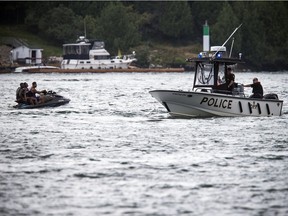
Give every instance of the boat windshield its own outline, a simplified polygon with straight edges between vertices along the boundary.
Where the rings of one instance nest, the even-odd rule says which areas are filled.
[[[91,44],[80,44],[78,45],[64,45],[63,47],[63,51],[64,55],[80,55],[87,54],[85,55],[89,54],[89,45]]]
[[[96,49],[103,49],[105,47],[105,43],[102,41],[95,41],[92,48],[93,50]]]
[[[214,84],[214,65],[210,63],[205,63],[200,62],[197,66],[196,74],[195,79],[195,85],[193,86],[213,86]]]
[[[226,83],[225,74],[225,65],[223,64],[219,64],[218,76],[217,81],[217,85],[223,84]]]

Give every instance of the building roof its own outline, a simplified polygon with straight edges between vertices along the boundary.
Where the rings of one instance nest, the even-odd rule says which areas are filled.
[[[19,47],[24,46],[30,49],[40,49],[44,50],[41,48],[39,48],[35,46],[28,44],[27,42],[20,38],[8,37],[1,37],[1,44],[3,44],[9,46],[13,48],[15,48]]]

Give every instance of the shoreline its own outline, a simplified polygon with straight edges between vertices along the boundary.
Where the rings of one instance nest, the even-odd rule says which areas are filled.
[[[48,69],[35,68],[31,69],[28,69],[22,72],[25,73],[110,73],[117,72],[130,73],[157,72],[185,72],[184,68],[138,68],[130,69],[132,68],[126,69]]]

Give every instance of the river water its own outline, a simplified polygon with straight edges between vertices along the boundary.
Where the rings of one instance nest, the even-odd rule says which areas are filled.
[[[284,100],[283,115],[279,117],[252,117],[177,119],[171,118],[163,107],[147,92],[157,89],[190,90],[193,80],[193,73],[123,73],[87,74],[0,74],[1,90],[0,95],[1,99],[0,110],[1,132],[0,143],[0,215],[11,216],[58,215],[169,215],[240,216],[288,215],[288,72],[270,73],[236,73],[236,81],[249,84],[256,75],[262,83],[265,92],[276,92],[280,99]],[[39,90],[43,89],[52,90],[71,99],[70,103],[61,107],[30,110],[17,110],[13,108],[16,87],[23,81],[30,83],[37,81]],[[245,94],[251,94],[251,88],[245,88]]]

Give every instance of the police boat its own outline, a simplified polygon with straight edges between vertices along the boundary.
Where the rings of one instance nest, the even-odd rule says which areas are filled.
[[[57,94],[57,93],[53,91],[49,91],[42,97],[45,97],[45,101],[44,103],[40,103],[35,105],[32,105],[27,103],[17,102],[18,104],[12,107],[19,109],[31,109],[36,108],[53,107],[57,107],[63,105],[64,105],[70,102],[70,99],[69,99]]]
[[[252,98],[244,96],[244,89],[242,84],[234,84],[233,90],[229,91],[223,87],[227,86],[226,80],[228,67],[232,67],[239,63],[243,63],[239,53],[239,58],[235,58],[225,57],[226,47],[224,46],[227,41],[221,46],[211,47],[210,53],[200,53],[197,58],[188,59],[188,61],[195,63],[195,76],[192,91],[157,90],[150,91],[149,93],[166,108],[169,114],[174,117],[206,117],[221,116],[225,117],[246,116],[278,116],[282,115],[283,100],[279,100],[277,94],[267,94],[262,97],[264,98]],[[222,82],[219,86],[219,81]]]

